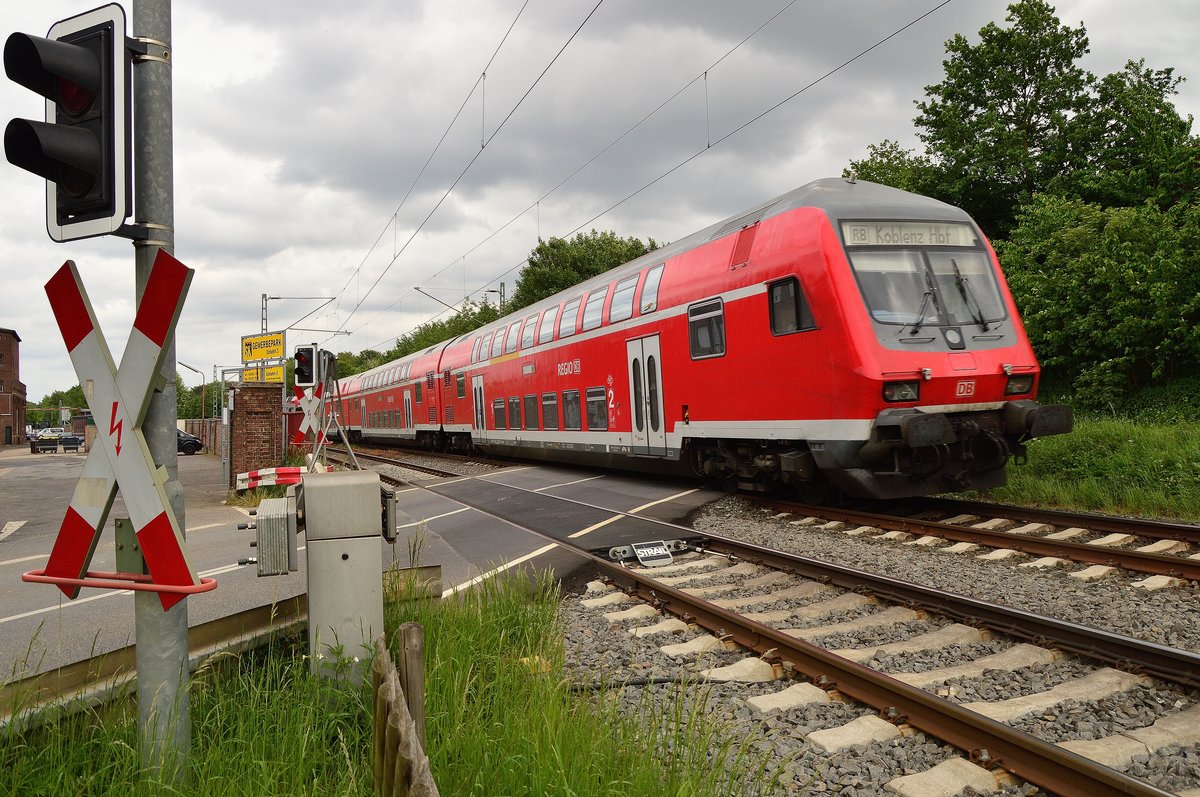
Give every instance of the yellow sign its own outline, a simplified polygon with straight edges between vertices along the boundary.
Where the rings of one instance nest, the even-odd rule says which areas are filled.
[[[282,384],[284,381],[284,366],[271,366],[264,369],[243,369],[241,372],[241,380],[247,382],[259,382],[278,383]]]
[[[284,359],[284,331],[257,335],[241,337],[242,362],[247,363],[255,361]]]

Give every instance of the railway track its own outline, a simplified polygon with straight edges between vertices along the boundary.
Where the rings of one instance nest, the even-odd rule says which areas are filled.
[[[1092,696],[1107,696],[1148,683],[1148,678],[1112,668],[1094,668],[1079,679],[1069,678],[1050,691],[1004,703],[975,702],[968,707],[938,695],[948,678],[983,678],[985,672],[1009,671],[1023,666],[1052,664],[1071,651],[1112,663],[1117,649],[1123,666],[1145,673],[1151,671],[1173,685],[1196,686],[1200,657],[1079,626],[734,541],[712,539],[695,546],[703,553],[677,567],[664,570],[605,568],[603,578],[654,609],[643,613],[614,602],[605,617],[637,635],[672,632],[692,637],[685,643],[662,647],[661,655],[673,659],[694,657],[704,650],[723,651],[731,641],[744,650],[744,658],[729,666],[698,670],[701,678],[784,683],[748,703],[757,715],[798,708],[808,702],[847,698],[862,704],[864,713],[843,728],[810,733],[804,740],[830,754],[861,744],[897,738],[915,729],[955,745],[966,758],[949,766],[964,777],[959,788],[1007,782],[984,771],[998,767],[1051,792],[1064,795],[1151,794],[1167,793],[1101,763],[1125,764],[1121,757],[1141,744],[1136,731],[1115,741],[1056,744],[998,719],[1014,720],[1067,699],[1074,681],[1106,685]],[[1023,640],[981,659],[923,672],[876,669],[878,659],[891,663],[907,654],[951,646],[950,661],[963,655],[957,650],[987,641],[978,627],[985,626]],[[915,626],[929,623],[910,607],[933,610],[942,619],[930,631],[913,633],[898,642],[851,644],[850,637],[895,623],[898,614]],[[1187,712],[1165,717],[1141,737],[1167,739],[1200,723],[1195,705]],[[603,597],[583,602],[598,611],[613,599]],[[659,611],[682,619],[673,625],[661,619]],[[881,597],[898,603],[887,609],[874,601]],[[700,634],[682,630],[684,622],[704,630]]]
[[[1186,524],[1105,517],[1099,515],[945,502],[937,514],[942,520],[838,508],[821,507],[774,499],[750,498],[758,505],[795,516],[799,525],[835,524],[826,527],[863,534],[890,535],[890,539],[907,542],[915,537],[922,546],[944,539],[963,546],[953,552],[969,553],[976,546],[1013,551],[1040,558],[1038,566],[1053,567],[1072,560],[1097,568],[1083,577],[1103,577],[1115,567],[1160,578],[1145,583],[1147,587],[1171,586],[1173,578],[1200,582],[1200,556],[1191,545],[1200,541],[1200,527]]]

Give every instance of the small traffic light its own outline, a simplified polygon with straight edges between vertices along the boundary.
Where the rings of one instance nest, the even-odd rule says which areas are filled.
[[[4,151],[9,162],[46,179],[47,230],[52,240],[65,241],[116,232],[130,212],[131,185],[129,119],[130,62],[126,51],[124,10],[118,5],[111,4],[53,24],[46,38],[13,32],[5,42],[3,57],[7,77],[46,98],[44,122],[13,118],[4,129]]]
[[[294,354],[295,365],[294,372],[294,384],[298,387],[310,387],[315,385],[317,370],[316,366],[317,346],[313,344],[296,347]]]

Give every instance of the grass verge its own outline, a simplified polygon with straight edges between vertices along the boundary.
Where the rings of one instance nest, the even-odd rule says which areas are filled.
[[[1100,416],[1078,416],[1072,434],[1035,439],[1028,446],[1028,464],[1010,465],[1008,486],[986,492],[986,497],[1007,503],[1046,506],[1195,521],[1200,519],[1200,421],[1159,422]]]
[[[513,575],[444,601],[402,600],[387,605],[387,628],[415,619],[425,627],[427,744],[434,776],[442,795],[709,795],[775,793],[762,754],[753,752],[756,740],[736,739],[709,715],[705,700],[681,686],[669,700],[644,700],[636,717],[619,710],[613,689],[577,695],[563,676],[564,651],[557,616],[560,598],[548,575],[535,582]],[[193,675],[190,684],[192,749],[190,777],[183,786],[170,785],[139,771],[136,701],[127,696],[98,709],[58,718],[22,733],[0,728],[0,797],[72,794],[121,797],[132,795],[368,795],[372,793],[370,697],[367,688],[347,688],[310,676],[301,647],[280,643],[258,653],[218,657]]]

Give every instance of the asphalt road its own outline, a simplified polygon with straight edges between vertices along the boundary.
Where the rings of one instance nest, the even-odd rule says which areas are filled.
[[[409,564],[409,539],[421,539],[418,565],[441,564],[444,587],[449,590],[490,573],[509,568],[552,569],[559,578],[570,578],[580,560],[552,543],[567,538],[595,549],[663,537],[662,529],[619,515],[622,511],[674,521],[717,495],[683,484],[563,468],[519,466],[475,478],[448,479],[401,491],[397,496],[400,540],[393,546],[381,540],[385,563]],[[69,600],[53,586],[22,582],[20,574],[45,565],[86,455],[80,454],[30,454],[27,448],[0,448],[0,683],[134,644],[132,593],[84,588],[76,600]],[[217,589],[187,598],[190,626],[305,592],[304,555],[297,574],[258,579],[254,565],[238,566],[237,560],[253,554],[248,544],[254,532],[235,528],[249,519],[246,511],[223,504],[227,494],[218,457],[203,455],[178,457],[178,474],[185,491],[187,542],[191,559],[202,575],[217,578]],[[92,563],[93,570],[115,569],[112,518],[124,516],[119,495]],[[556,495],[605,507],[593,509],[552,500]],[[538,529],[536,535],[517,527],[517,523]]]

